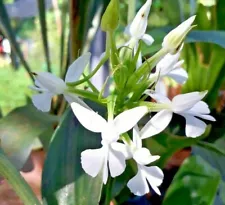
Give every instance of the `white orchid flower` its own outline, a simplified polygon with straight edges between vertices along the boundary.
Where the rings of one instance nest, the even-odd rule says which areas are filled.
[[[193,16],[191,17],[185,21],[181,23],[181,24],[171,31],[165,36],[163,41],[162,46],[164,49],[168,50],[168,52],[172,53],[181,45],[184,40],[184,39],[188,33],[192,28],[193,27],[192,25],[196,17],[197,16]]]
[[[150,75],[150,80],[154,81],[158,81],[157,82],[155,86],[155,90],[158,94],[159,93],[166,95],[166,87],[163,81],[164,76],[165,77],[169,77],[176,81],[176,82],[180,84],[184,84],[186,81],[188,77],[188,75],[185,69],[182,68],[182,64],[185,62],[182,60],[179,61],[180,56],[182,47],[181,48],[177,53],[173,55],[169,53],[162,58],[156,66],[156,72]]]
[[[148,23],[148,17],[150,10],[152,2],[152,0],[147,0],[146,2],[140,9],[134,18],[130,25],[127,26],[125,30],[125,33],[129,35],[132,38],[124,45],[132,45],[132,48],[134,45],[134,54],[136,53],[138,48],[138,44],[139,40],[143,40],[147,45],[151,45],[154,41],[154,39],[149,34],[145,34]],[[139,55],[137,66],[140,66],[141,64],[141,52]]]
[[[174,97],[171,102],[167,97],[160,94],[150,92],[149,91],[144,92],[150,96],[159,103],[163,103],[166,109],[163,109],[152,117],[147,124],[143,127],[141,131],[141,135],[142,139],[150,137],[159,133],[165,129],[171,121],[173,113],[175,113],[184,117],[186,121],[185,133],[187,137],[196,137],[202,135],[205,131],[207,125],[203,121],[198,118],[200,118],[211,121],[215,121],[215,118],[209,115],[210,111],[207,104],[205,102],[201,101],[208,92],[193,92],[185,94],[181,94]]]
[[[87,105],[80,99],[74,94],[69,92],[67,89],[67,87],[66,83],[71,82],[73,82],[78,81],[85,68],[88,64],[90,59],[91,53],[87,53],[81,56],[70,65],[66,74],[65,81],[64,81],[56,76],[48,72],[40,72],[34,73],[35,77],[35,86],[30,86],[31,89],[41,92],[41,93],[33,95],[32,97],[32,101],[36,108],[44,112],[48,112],[50,110],[52,98],[55,95],[63,94],[65,98],[69,103],[73,102],[77,102],[87,107]]]
[[[159,195],[161,194],[159,189],[157,187],[161,185],[164,176],[162,171],[159,167],[155,166],[150,166],[152,167],[145,166],[159,159],[161,157],[157,155],[153,156],[152,156],[150,152],[147,148],[143,148],[142,146],[142,142],[139,130],[137,126],[135,126],[133,130],[133,142],[131,146],[131,151],[133,158],[136,162],[137,163],[138,171],[136,175],[131,179],[128,182],[127,186],[129,187],[130,191],[136,195],[141,196],[150,192],[148,184],[149,183],[155,192]]]
[[[72,103],[71,106],[74,113],[77,118],[82,125],[87,129],[93,132],[97,133],[101,133],[102,139],[101,143],[102,147],[98,149],[90,149],[86,150],[81,153],[81,161],[82,167],[87,174],[93,177],[97,176],[99,172],[103,169],[103,183],[106,184],[108,177],[108,168],[112,177],[118,176],[124,172],[126,165],[125,161],[129,154],[126,145],[118,142],[117,141],[122,133],[124,133],[133,128],[138,121],[147,113],[148,109],[144,106],[134,108],[123,112],[113,119],[107,122],[104,118],[95,112],[91,110],[84,107],[77,103]]]

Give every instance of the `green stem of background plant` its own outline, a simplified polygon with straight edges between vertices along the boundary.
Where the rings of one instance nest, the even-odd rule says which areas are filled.
[[[158,51],[155,55],[148,59],[143,63],[141,67],[136,70],[129,79],[127,85],[132,88],[134,86],[135,86],[138,81],[145,75],[151,72],[152,68],[159,62],[161,58],[165,56],[168,52],[167,50],[162,48],[162,49]]]
[[[96,102],[102,105],[106,104],[107,103],[107,99],[100,99],[98,98],[98,94],[85,90],[77,89],[72,88],[71,90],[69,87],[68,91],[71,93],[73,93],[79,96],[80,97],[91,100],[92,101]]]
[[[128,8],[128,20],[127,18],[128,24],[133,20],[133,19],[135,15],[136,9],[136,0],[127,0]]]
[[[0,175],[4,177],[9,183],[24,203],[26,205],[40,205],[40,203],[33,192],[29,186],[16,169],[4,155],[0,150]]]

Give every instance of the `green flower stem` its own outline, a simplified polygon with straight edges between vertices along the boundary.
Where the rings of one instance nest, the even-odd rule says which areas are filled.
[[[99,94],[99,92],[97,88],[92,84],[90,80],[87,80],[87,83],[89,87],[90,87],[92,91],[98,94]],[[83,75],[84,77],[88,77],[84,74]]]
[[[108,46],[111,48],[109,48],[111,52],[110,53],[110,57],[111,63],[113,68],[119,64],[118,58],[119,54],[118,56],[118,51],[116,45],[115,46],[114,32],[107,32],[107,36]]]
[[[17,194],[21,199],[24,203],[26,205],[40,205],[40,203],[33,192],[29,186],[13,165],[11,163],[4,155],[0,150],[0,175],[4,177],[9,183],[13,188]]]
[[[127,0],[128,8],[128,20],[127,18],[128,24],[131,23],[131,22],[133,19],[135,15],[136,7],[136,0]]]
[[[99,63],[96,67],[89,75],[78,81],[70,83],[67,83],[68,86],[76,86],[81,84],[87,81],[94,76],[97,72],[103,65],[108,59],[109,57],[107,51],[105,55],[102,59],[101,59]]]
[[[158,112],[164,109],[170,109],[170,106],[166,104],[160,103],[149,102],[141,101],[143,102],[139,102],[130,104],[131,105],[130,109],[131,108],[139,106],[147,106],[150,112]]]
[[[129,136],[128,133],[125,133],[120,136],[120,140],[121,140],[127,145],[131,146],[132,145],[132,141]]]
[[[131,87],[135,86],[138,81],[144,76],[149,74],[154,66],[159,62],[161,58],[165,56],[168,52],[166,49],[162,49],[159,51],[153,56],[145,61],[140,68],[135,71],[129,79],[127,84]]]
[[[111,195],[112,191],[112,185],[114,178],[113,180],[110,176],[108,179],[108,181],[106,187],[106,196],[104,205],[110,205],[110,204],[112,197],[112,193]]]
[[[98,98],[98,94],[85,90],[71,88],[71,90],[69,87],[68,92],[73,93],[80,97],[85,98],[98,103],[102,105],[105,105],[107,103],[107,99],[100,99]]]
[[[108,100],[107,104],[108,116],[108,120],[113,120],[114,116],[114,113],[116,101],[116,96],[114,95],[110,95],[107,100]]]

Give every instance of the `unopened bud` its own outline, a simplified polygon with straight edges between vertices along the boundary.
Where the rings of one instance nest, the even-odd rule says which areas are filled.
[[[119,22],[119,4],[118,0],[111,0],[104,13],[102,17],[101,24],[101,29],[106,32],[115,30],[118,26]]]
[[[167,52],[173,53],[180,47],[184,40],[184,39],[188,33],[194,26],[192,26],[192,24],[194,21],[196,16],[193,16],[191,17],[182,23],[181,24],[166,35],[163,41],[162,46],[165,49],[169,51]]]
[[[140,9],[133,20],[129,28],[129,32],[132,37],[140,38],[145,34],[148,22],[148,18],[152,2],[152,0],[147,0],[146,2]]]

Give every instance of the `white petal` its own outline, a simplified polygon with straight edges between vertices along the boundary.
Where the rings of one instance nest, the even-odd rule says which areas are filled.
[[[167,87],[164,82],[163,79],[160,78],[157,83],[156,82],[155,89],[156,93],[163,94],[161,95],[167,96]]]
[[[62,94],[66,88],[66,85],[64,81],[51,73],[47,72],[37,72],[35,76],[36,81],[35,82],[36,85],[42,88],[44,88],[53,93],[58,94]]]
[[[85,68],[88,64],[90,60],[91,55],[92,54],[88,52],[88,53],[85,54],[81,56],[72,63],[69,67],[65,78],[65,82],[74,82],[78,80],[81,76]]]
[[[149,187],[146,180],[144,175],[142,173],[140,169],[138,169],[138,171],[136,175],[131,179],[129,180],[127,185],[131,192],[136,195],[139,196],[145,195],[145,194],[149,192]]]
[[[175,64],[174,69],[178,69],[183,67],[182,66],[184,62],[184,60],[181,60],[179,61]]]
[[[209,114],[210,112],[210,110],[208,106],[205,102],[201,101],[200,101],[194,105],[189,111],[194,113]]]
[[[140,136],[140,132],[138,127],[136,124],[135,127],[133,129],[133,142],[136,148],[141,148],[142,146],[142,141]]]
[[[130,33],[132,37],[135,37],[139,39],[144,35],[147,27],[148,21],[148,16],[150,11],[151,3],[152,5],[152,0],[147,0],[145,4],[142,6],[138,12],[130,25],[129,29],[129,33]]]
[[[170,74],[169,72],[167,76],[171,77],[173,79],[178,83],[180,84],[184,84],[188,78],[188,74],[187,74],[186,70],[182,69],[184,68],[178,68],[180,69],[176,69],[170,72]]]
[[[133,157],[136,162],[141,165],[146,165],[151,163],[159,159],[161,157],[156,155],[154,156],[152,156],[150,152],[147,148],[139,148],[141,149],[137,149],[134,153]]]
[[[158,195],[162,195],[161,194],[158,188],[157,187],[161,185],[164,177],[164,175],[162,171],[159,167],[155,166],[148,167],[144,166],[143,165],[142,169],[146,178],[153,189]]]
[[[216,120],[213,116],[209,115],[198,115],[196,116],[206,120],[212,121],[216,121]]]
[[[140,119],[148,112],[148,108],[145,106],[141,106],[139,107],[133,108],[129,110],[127,110],[118,115],[114,120],[114,123],[115,127],[119,134],[121,134],[126,132],[135,126]]]
[[[105,153],[104,154],[105,158],[104,158],[103,173],[103,183],[106,184],[107,183],[108,175],[108,159],[109,149],[108,144],[107,146],[103,146],[104,148]]]
[[[182,115],[184,116],[186,120],[186,124],[185,131],[187,137],[197,137],[203,134],[205,131],[207,125],[202,121],[193,116],[187,115]]]
[[[147,45],[151,45],[154,41],[153,37],[148,34],[144,34],[142,38],[142,39]]]
[[[103,169],[104,158],[105,160],[105,155],[104,148],[99,148],[101,149],[92,149],[86,150],[81,153],[81,163],[82,167],[87,174],[95,178],[100,171],[102,167]]]
[[[42,92],[47,92],[49,91],[43,88],[38,87],[31,85],[27,87],[31,88],[30,89],[35,91]]]
[[[123,153],[121,152],[116,151],[111,148],[109,148],[109,152],[108,159],[110,174],[113,178],[114,177],[121,175],[124,171],[126,167],[125,157]]]
[[[164,76],[166,75],[173,70],[175,65],[176,65],[178,60],[180,56],[180,52],[179,52],[174,55],[173,55],[169,53],[162,58],[159,62],[156,67],[156,74],[157,72],[160,76]]]
[[[178,95],[173,98],[172,103],[173,111],[176,113],[182,112],[190,109],[203,98],[204,98],[207,93],[208,92],[192,92],[190,93],[182,94]]]
[[[91,108],[82,100],[75,94],[73,93],[65,93],[64,96],[68,103],[71,104],[73,102],[75,102],[81,105],[86,108],[91,110]]]
[[[115,151],[120,152],[124,155],[125,159],[129,159],[132,158],[132,153],[130,151],[129,146],[119,142],[114,142],[112,143],[111,144],[111,148]]]
[[[159,103],[171,104],[171,101],[165,96],[160,93],[156,93],[156,92],[150,90],[146,90],[144,93],[148,95]]]
[[[141,51],[140,51],[136,65],[137,70],[142,64],[142,55]]]
[[[103,139],[102,143],[109,144],[113,142],[116,142],[119,138],[120,136],[116,129],[114,125],[114,122],[111,120],[109,120],[107,124],[101,129],[103,129],[102,132],[102,141]]]
[[[169,110],[162,110],[153,116],[146,125],[142,128],[141,133],[141,138],[144,139],[152,136],[157,134],[161,132],[167,127],[170,122],[172,118],[172,112]]]
[[[102,132],[104,128],[107,124],[106,120],[101,116],[95,112],[84,107],[77,103],[73,102],[72,104],[71,102],[71,107],[75,115],[81,124],[87,129],[93,132]]]
[[[33,95],[32,97],[32,101],[35,107],[40,110],[44,112],[49,112],[51,107],[51,103],[52,97],[55,95],[52,93],[48,92],[44,92],[42,93]]]
[[[105,159],[103,169],[103,183],[106,184],[107,183],[108,175],[108,159]]]
[[[45,89],[45,92],[47,90],[36,78],[34,84],[38,87],[42,89]]]

